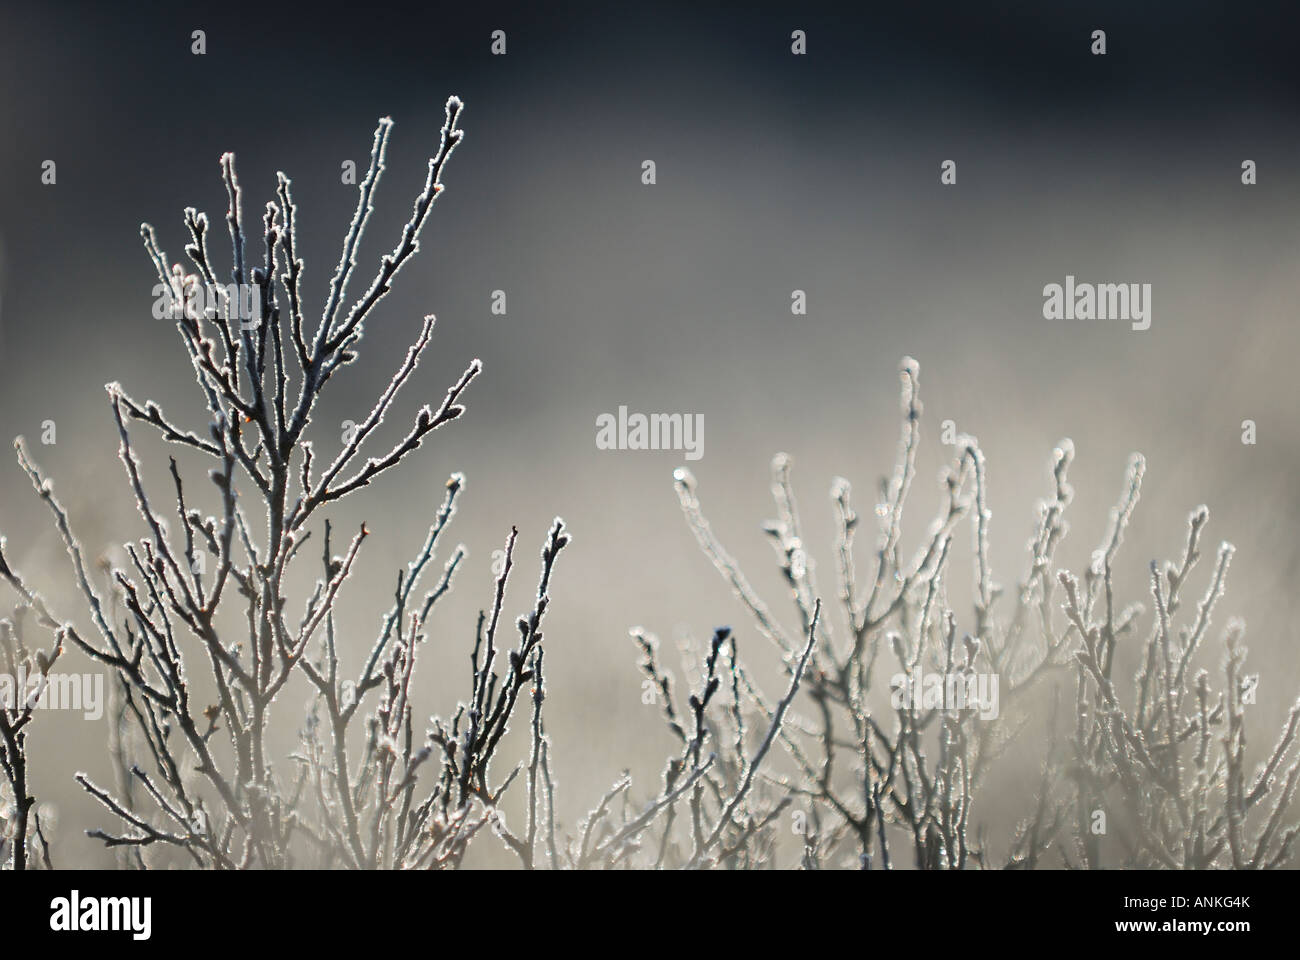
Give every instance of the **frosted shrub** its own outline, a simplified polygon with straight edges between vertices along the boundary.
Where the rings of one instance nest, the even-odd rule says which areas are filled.
[[[756,835],[786,803],[805,803],[802,864],[843,864],[847,855],[864,868],[910,865],[928,870],[982,867],[1271,867],[1289,864],[1299,827],[1287,819],[1300,771],[1296,752],[1300,701],[1258,769],[1248,773],[1243,702],[1253,681],[1244,674],[1243,625],[1234,619],[1222,632],[1224,688],[1214,694],[1207,670],[1195,667],[1234,548],[1221,544],[1206,593],[1181,628],[1174,623],[1208,517],[1205,506],[1193,511],[1181,561],[1151,568],[1152,612],[1131,697],[1112,677],[1116,645],[1137,642],[1142,605],[1118,606],[1112,566],[1140,492],[1145,462],[1134,456],[1106,539],[1081,579],[1054,564],[1073,490],[1066,479],[1074,447],[1064,440],[1052,456],[1053,489],[1040,507],[1025,576],[1005,600],[989,568],[985,459],[974,437],[959,437],[957,457],[942,476],[943,505],[914,556],[905,556],[899,543],[920,435],[919,366],[908,357],[901,366],[903,426],[897,461],[875,513],[880,522],[865,582],[859,576],[855,547],[860,522],[848,480],[835,479],[830,498],[836,521],[836,625],[820,610],[823,596],[801,535],[788,456],[777,455],[771,471],[777,518],[765,527],[793,601],[798,632],[788,631],[760,598],[705,519],[693,475],[680,469],[674,483],[694,537],[752,617],[754,631],[774,647],[815,718],[803,723],[787,723],[747,675],[730,632],[717,638],[709,662],[732,694],[687,736],[670,705],[667,720],[687,746],[665,775],[698,774],[691,817],[708,821],[725,796],[726,762],[706,770],[700,740],[743,764],[745,732],[774,723],[792,774],[770,781],[778,798],[765,818],[725,823],[732,836]],[[1033,715],[1035,686],[1051,686],[1056,701],[1039,794],[1027,800],[1016,835],[995,844],[982,838],[980,810],[993,761],[1015,740],[1015,722]],[[973,604],[964,614],[950,608],[947,590],[957,525],[967,517],[972,530]],[[809,659],[797,637],[816,642]],[[1073,687],[1073,711],[1059,705]],[[711,698],[691,698],[701,713]],[[635,632],[642,649],[652,651],[643,633]]]
[[[496,806],[515,776],[495,779],[490,764],[522,695],[533,689],[534,728],[540,738],[542,623],[553,564],[569,539],[558,519],[546,539],[539,587],[512,649],[499,631],[516,536],[512,529],[487,624],[480,618],[470,696],[449,720],[417,732],[410,699],[417,658],[433,606],[449,589],[465,550],[455,547],[431,587],[417,592],[466,482],[460,474],[451,476],[422,550],[399,578],[395,597],[357,677],[344,676],[336,643],[336,612],[370,531],[362,523],[338,553],[325,507],[363,489],[407,459],[433,431],[462,415],[461,396],[481,369],[473,360],[436,406],[422,406],[395,447],[363,458],[362,446],[383,421],[432,337],[434,316],[427,316],[394,377],[332,461],[317,461],[308,429],[316,403],[334,375],[357,359],[365,323],[409,258],[442,185],[443,168],[462,138],[460,99],[448,99],[441,141],[410,219],[362,295],[346,309],[347,291],[384,163],[393,122],[381,119],[351,225],[318,322],[309,324],[296,243],[297,214],[288,177],[279,174],[275,199],[264,208],[261,260],[250,262],[240,188],[232,154],[221,157],[234,283],[221,284],[208,250],[209,218],[191,208],[184,211],[192,273],[169,263],[147,223],[141,232],[165,299],[160,315],[174,320],[207,410],[207,429],[193,433],[152,402],[136,402],[115,382],[107,387],[125,474],[148,533],[126,547],[127,568],[103,568],[103,583],[92,577],[66,511],[20,438],[18,459],[53,516],[96,630],[89,638],[47,608],[0,556],[0,572],[56,641],[41,670],[69,643],[114,673],[120,698],[113,753],[123,770],[114,789],[77,773],[77,781],[116,821],[90,834],[128,853],[128,865],[413,867],[456,865],[484,823],[513,839]],[[176,458],[170,458],[174,527],[147,489],[132,425],[151,426],[163,439],[208,458],[220,508],[213,516],[195,508]],[[0,728],[16,828],[5,833],[19,869],[29,861],[23,727],[31,715],[5,711]],[[306,678],[317,694],[297,754],[271,757],[267,737],[273,724],[295,721],[277,700],[293,678]],[[319,563],[315,588],[304,601],[290,598],[286,585],[292,565]],[[6,657],[28,657],[17,620],[0,622]],[[254,311],[229,293],[251,286],[261,294]],[[529,778],[530,798],[538,793],[536,762]],[[207,672],[202,695],[192,678]],[[320,547],[303,549],[315,532]]]

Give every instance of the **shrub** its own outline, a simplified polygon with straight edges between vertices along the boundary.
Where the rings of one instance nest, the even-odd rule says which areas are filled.
[[[1253,776],[1246,772],[1242,624],[1234,619],[1223,632],[1225,689],[1212,696],[1207,671],[1192,669],[1225,582],[1232,546],[1222,543],[1208,589],[1186,627],[1172,624],[1209,515],[1203,505],[1192,512],[1181,562],[1151,566],[1152,617],[1130,703],[1113,676],[1115,649],[1137,633],[1142,606],[1116,607],[1113,561],[1138,498],[1145,464],[1135,455],[1107,537],[1082,579],[1054,565],[1073,491],[1066,479],[1074,448],[1067,439],[1052,454],[1053,491],[1040,506],[1026,573],[1003,617],[995,608],[1002,595],[989,566],[985,460],[975,437],[959,437],[958,456],[942,477],[944,504],[914,557],[904,557],[900,544],[904,510],[914,477],[921,418],[917,363],[906,357],[901,367],[903,425],[893,477],[883,485],[870,578],[860,583],[854,554],[859,521],[847,479],[832,482],[841,632],[821,612],[821,592],[801,534],[788,457],[778,454],[771,469],[777,519],[765,526],[794,605],[799,633],[816,641],[802,686],[815,720],[775,725],[793,772],[778,783],[784,798],[810,802],[802,863],[840,862],[849,849],[863,868],[910,863],[925,870],[989,866],[1272,867],[1288,863],[1300,826],[1285,827],[1300,770],[1296,757],[1299,700],[1274,746]],[[1010,842],[995,850],[978,834],[979,806],[992,763],[1015,739],[1004,710],[952,709],[952,692],[978,690],[979,677],[995,679],[1001,704],[1015,705],[1021,722],[1033,714],[1032,687],[1050,685],[1058,701],[1070,675],[1074,682],[1073,723],[1054,708],[1041,785]],[[766,606],[704,518],[693,475],[680,469],[674,479],[684,514],[699,544],[748,611],[758,634],[775,646],[795,683],[808,655]],[[725,715],[737,731],[747,711],[763,726],[780,717],[741,666],[733,637],[719,633],[710,657],[709,677],[724,643],[732,696]],[[972,524],[973,605],[963,617],[949,607],[947,586],[955,527],[966,517]],[[726,744],[725,717],[705,724],[698,717],[681,764],[699,771],[700,739]],[[882,655],[894,660],[889,709],[878,705]],[[718,791],[708,770],[694,800],[707,809]],[[927,676],[946,681],[932,703]]]
[[[321,865],[354,867],[456,865],[473,835],[488,821],[510,837],[495,807],[514,776],[495,782],[490,765],[525,687],[534,688],[534,725],[540,738],[542,623],[553,564],[569,538],[558,518],[545,543],[540,587],[502,671],[499,626],[517,533],[512,529],[486,629],[480,615],[470,696],[447,724],[437,720],[423,741],[415,732],[409,693],[427,621],[436,602],[449,590],[465,549],[453,549],[436,584],[421,597],[415,593],[466,482],[454,473],[422,549],[398,580],[396,595],[358,677],[343,676],[334,634],[337,606],[369,532],[363,523],[336,556],[329,519],[319,523],[321,574],[294,625],[286,582],[324,508],[362,489],[407,459],[431,432],[462,415],[461,395],[481,370],[475,359],[436,407],[422,406],[406,436],[390,450],[359,463],[362,445],[382,422],[429,342],[436,318],[428,315],[391,382],[333,460],[319,465],[307,432],[316,403],[335,373],[356,360],[365,322],[418,247],[419,234],[442,187],[443,168],[462,138],[460,99],[448,99],[441,141],[410,219],[363,295],[342,312],[383,165],[393,122],[380,120],[356,208],[318,325],[308,328],[295,235],[297,211],[283,173],[262,219],[264,251],[260,264],[250,267],[233,154],[221,157],[234,287],[220,285],[208,249],[208,217],[185,210],[194,275],[169,265],[149,224],[140,230],[208,409],[209,427],[201,435],[176,424],[154,402],[137,403],[115,382],[107,388],[128,481],[149,534],[125,549],[130,569],[110,569],[105,586],[94,584],[63,505],[19,438],[18,459],[53,516],[99,636],[83,637],[71,623],[53,617],[6,563],[0,571],[49,629],[117,676],[123,719],[144,745],[145,762],[132,762],[123,743],[115,752],[126,770],[115,792],[78,773],[76,780],[117,819],[118,827],[89,831],[111,847],[129,850],[136,867],[171,862],[162,854],[146,862],[144,851],[165,846],[200,867]],[[192,508],[176,458],[169,458],[178,526],[173,534],[148,491],[129,425],[147,423],[169,441],[210,458],[221,509],[213,516]],[[302,750],[283,762],[269,756],[267,740],[277,697],[296,676],[315,687],[315,708],[302,734]],[[26,864],[23,727],[31,710],[2,719],[5,769],[19,802],[14,865]],[[10,660],[27,655],[16,627],[6,621],[0,630]],[[251,280],[259,294],[257,321],[242,311],[238,296]],[[203,707],[193,684],[204,662],[215,702]],[[253,501],[264,511],[265,529],[256,530]],[[529,777],[530,798],[537,792],[537,760]],[[434,771],[417,793],[426,764]]]
[[[65,631],[49,615],[39,597],[30,592],[21,578],[10,566],[4,554],[5,539],[0,536],[0,576],[13,585],[20,597],[11,617],[0,619],[0,669],[12,684],[5,687],[0,702],[0,765],[5,777],[0,792],[0,861],[7,855],[12,868],[18,871],[27,870],[30,854],[29,839],[34,833],[45,866],[50,866],[49,844],[42,831],[35,797],[31,795],[27,762],[27,728],[33,721],[38,700],[44,694],[50,669],[61,653]],[[28,649],[25,642],[25,622],[33,614],[40,626],[54,632],[54,643],[49,651]],[[30,678],[35,678],[35,686],[29,686]]]

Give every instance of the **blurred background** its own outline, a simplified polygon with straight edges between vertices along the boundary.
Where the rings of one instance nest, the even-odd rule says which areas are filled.
[[[170,261],[183,260],[185,206],[209,213],[214,257],[228,271],[218,156],[235,151],[248,224],[256,224],[280,169],[293,178],[309,313],[318,317],[357,195],[339,176],[345,160],[364,170],[377,117],[397,122],[353,289],[358,296],[411,213],[451,93],[465,99],[464,130],[415,258],[368,324],[360,362],[336,377],[314,422],[318,450],[337,450],[344,420],[362,420],[429,312],[439,317],[431,348],[373,449],[386,450],[423,402],[436,402],[474,356],[486,369],[464,398],[469,410],[398,470],[331,514],[339,531],[365,520],[375,533],[343,600],[349,649],[368,652],[398,571],[419,547],[453,469],[469,480],[437,567],[459,539],[470,551],[455,591],[440,604],[420,691],[427,712],[447,716],[466,692],[476,611],[490,602],[492,553],[518,525],[520,562],[507,612],[528,610],[547,525],[560,514],[576,539],[560,560],[546,623],[548,710],[562,817],[570,828],[626,767],[648,797],[672,744],[654,706],[644,706],[629,628],[639,624],[672,644],[729,622],[756,672],[777,688],[776,662],[683,523],[671,479],[683,453],[597,450],[595,417],[619,410],[704,415],[704,457],[691,465],[714,528],[774,610],[795,624],[760,523],[772,515],[767,464],[778,450],[791,454],[808,546],[832,589],[830,480],[852,479],[859,511],[869,518],[879,477],[891,470],[899,432],[897,363],[907,353],[921,363],[922,451],[903,546],[914,550],[939,504],[940,422],[977,436],[987,456],[993,569],[1008,587],[1025,575],[1036,500],[1050,492],[1050,450],[1064,436],[1076,443],[1071,530],[1058,559],[1078,572],[1103,539],[1131,451],[1147,455],[1147,480],[1116,572],[1121,601],[1149,601],[1147,563],[1179,555],[1190,509],[1210,506],[1204,563],[1188,594],[1199,600],[1218,540],[1237,544],[1207,663],[1218,668],[1217,630],[1231,614],[1246,618],[1262,731],[1274,731],[1297,691],[1298,484],[1296,264],[1300,248],[1300,66],[1291,49],[1300,18],[1288,5],[1186,2],[1171,13],[1122,3],[835,5],[371,5],[368,9],[255,4],[2,4],[0,16],[0,428],[27,437],[92,556],[143,533],[123,476],[103,384],[114,379],[191,429],[204,428],[203,404],[173,325],[152,317],[154,271],[137,238],[141,220],[154,224]],[[82,832],[109,819],[70,780],[77,768],[109,783],[102,724],[50,713],[32,731],[36,795],[54,806],[56,864],[111,865],[112,858]],[[60,613],[90,627],[67,583],[68,558],[25,477],[9,453],[0,459],[0,524],[11,558]],[[1042,287],[1070,274],[1082,281],[1152,284],[1152,328],[1134,333],[1125,321],[1044,321]],[[139,426],[135,438],[165,499],[164,445]],[[280,698],[290,732],[305,713],[305,688]],[[969,526],[960,527],[954,584],[969,579]],[[1092,30],[1106,30],[1107,55],[1090,54]],[[957,185],[940,185],[942,161],[956,161]],[[1258,185],[1241,185],[1242,161],[1257,163]],[[492,30],[506,32],[507,55],[490,54]],[[807,32],[807,55],[791,55],[794,29]],[[206,55],[191,54],[192,30],[206,31]],[[793,290],[806,291],[807,315],[791,314]],[[57,162],[57,184],[41,185],[43,161]],[[491,313],[493,290],[506,291],[507,314]],[[1256,422],[1258,443],[1242,445],[1244,419]],[[43,422],[55,421],[57,443],[40,444]],[[643,161],[656,163],[657,183],[642,184]],[[64,671],[92,669],[70,653]]]

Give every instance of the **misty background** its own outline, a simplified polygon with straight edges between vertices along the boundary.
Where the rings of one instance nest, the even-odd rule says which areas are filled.
[[[1080,572],[1104,537],[1130,452],[1147,456],[1144,490],[1116,570],[1120,601],[1150,604],[1147,563],[1180,556],[1188,511],[1204,502],[1212,512],[1190,597],[1200,600],[1219,540],[1238,546],[1206,650],[1218,666],[1218,631],[1232,614],[1245,617],[1262,731],[1274,731],[1296,693],[1300,505],[1296,311],[1300,208],[1300,65],[1292,52],[1298,16],[1284,5],[1186,2],[1168,13],[1116,3],[923,5],[883,11],[821,4],[578,6],[428,4],[286,10],[280,5],[20,5],[0,3],[0,427],[27,437],[92,558],[144,533],[122,471],[104,384],[114,380],[191,430],[205,427],[203,403],[173,324],[152,317],[154,271],[138,239],[140,221],[152,222],[170,262],[184,261],[184,206],[209,213],[213,259],[229,272],[219,155],[235,151],[252,256],[261,256],[258,222],[281,169],[293,179],[308,317],[318,318],[357,195],[339,176],[348,159],[364,171],[377,118],[396,120],[352,295],[359,295],[412,211],[451,93],[463,97],[465,139],[449,162],[417,255],[368,323],[360,360],[333,380],[312,426],[319,451],[337,451],[344,420],[364,418],[429,312],[439,316],[431,347],[371,450],[385,450],[476,356],[486,369],[464,396],[468,414],[437,432],[405,465],[331,512],[339,535],[365,520],[374,533],[341,599],[357,651],[368,651],[400,570],[419,548],[452,470],[469,481],[437,566],[459,540],[470,550],[454,591],[439,604],[421,673],[426,711],[448,717],[467,690],[476,611],[491,602],[492,552],[520,528],[508,614],[529,610],[545,531],[558,514],[576,539],[559,560],[546,621],[547,711],[562,819],[569,829],[627,767],[639,799],[652,794],[671,741],[655,707],[643,705],[632,625],[658,633],[674,669],[673,642],[730,623],[749,662],[777,690],[777,660],[693,541],[671,486],[682,452],[598,451],[595,417],[618,412],[703,414],[704,458],[691,464],[707,516],[772,610],[795,623],[761,522],[773,515],[767,465],[777,450],[791,454],[808,547],[833,591],[831,478],[849,477],[865,519],[899,439],[897,363],[905,353],[919,360],[924,434],[903,542],[910,554],[939,506],[940,422],[978,436],[988,461],[992,569],[1008,588],[1025,575],[1036,500],[1050,492],[1050,450],[1064,436],[1076,444],[1070,531],[1057,562]],[[41,714],[31,732],[35,794],[56,807],[55,864],[110,864],[113,858],[81,831],[111,819],[70,781],[74,769],[111,783],[103,727],[71,714]],[[90,629],[51,521],[10,452],[0,459],[0,526],[13,562],[59,613]],[[1134,333],[1126,321],[1044,321],[1041,288],[1070,274],[1082,282],[1152,284],[1152,328]],[[139,424],[132,435],[162,501],[168,447]],[[951,581],[969,580],[970,524],[961,524]],[[294,688],[278,702],[287,718],[304,715],[308,691]],[[58,664],[66,672],[96,669],[72,650]],[[808,55],[790,54],[793,29],[807,31]],[[1090,55],[1092,30],[1107,31],[1107,55]],[[858,541],[862,576],[875,532],[868,527]],[[489,53],[494,29],[507,31],[507,55]],[[940,185],[942,161],[957,162],[957,185]],[[791,315],[794,289],[807,291],[807,316]],[[1242,420],[1256,421],[1258,444],[1242,445]],[[1257,162],[1258,185],[1240,183],[1245,159]],[[507,315],[490,313],[492,291],[506,291]],[[194,29],[206,31],[207,55],[190,53]],[[44,160],[57,162],[57,184],[40,184]],[[657,184],[641,184],[642,161],[656,162]],[[57,443],[40,444],[44,421],[56,422]]]

